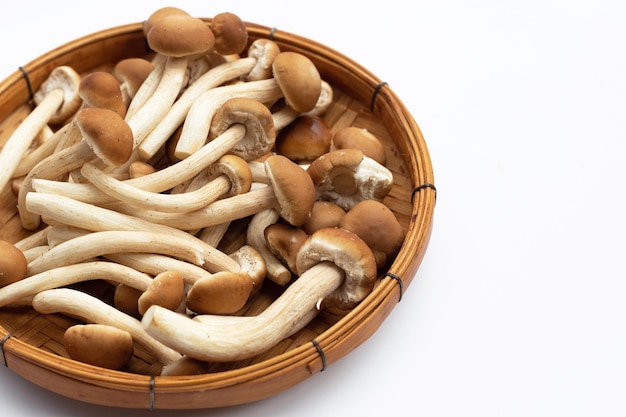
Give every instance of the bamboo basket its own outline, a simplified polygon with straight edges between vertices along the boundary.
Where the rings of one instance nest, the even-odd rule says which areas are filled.
[[[152,357],[138,346],[127,371],[114,371],[80,363],[69,358],[63,347],[63,332],[76,320],[62,315],[40,315],[27,306],[0,308],[0,358],[7,367],[24,378],[53,392],[89,403],[134,409],[196,409],[221,407],[253,402],[273,396],[320,372],[355,349],[373,334],[400,300],[417,272],[426,250],[431,232],[436,195],[432,168],[426,144],[417,124],[390,87],[357,63],[325,46],[300,36],[247,22],[250,41],[259,38],[272,38],[284,51],[291,50],[305,54],[316,64],[322,76],[334,89],[334,101],[323,117],[333,131],[349,125],[367,128],[383,141],[387,156],[387,167],[394,173],[394,187],[384,201],[396,215],[407,234],[400,251],[384,270],[372,293],[357,307],[345,316],[335,317],[322,313],[302,330],[263,354],[249,360],[211,365],[208,374],[193,376],[159,376]],[[31,95],[55,66],[69,65],[82,74],[98,69],[111,69],[115,62],[127,57],[148,56],[150,52],[142,32],[142,23],[136,23],[112,28],[77,39],[51,51],[24,66],[0,83],[0,145],[4,142],[32,107]],[[16,207],[16,200],[8,186],[0,194],[0,239],[16,242],[32,233],[22,229]],[[280,290],[265,283],[262,291],[250,302],[245,314],[256,314],[278,296]],[[233,250],[240,241],[245,224],[234,224],[220,250]],[[95,281],[84,284],[84,289],[109,301],[112,296],[110,285]]]

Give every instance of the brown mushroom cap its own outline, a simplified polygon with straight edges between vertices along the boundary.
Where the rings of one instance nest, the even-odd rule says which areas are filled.
[[[381,141],[376,136],[366,129],[353,126],[349,126],[338,130],[332,135],[332,139],[330,143],[330,150],[345,149],[358,149],[362,151],[364,155],[373,159],[382,165],[386,165],[386,156],[384,148]]]
[[[168,14],[157,20],[152,26],[148,32],[146,37],[150,48],[155,51],[165,56],[180,57],[206,53],[213,49],[215,40],[214,34],[206,23],[200,19],[186,14]]]
[[[25,278],[27,271],[28,262],[23,252],[14,245],[8,241],[0,240],[0,288]]]
[[[229,179],[231,186],[230,191],[224,196],[233,196],[247,192],[251,189],[252,181],[252,174],[249,164],[242,158],[232,154],[226,154],[222,156],[213,164],[208,169],[208,178],[212,179],[220,175],[226,175]]]
[[[130,158],[133,148],[133,133],[127,122],[116,112],[108,109],[100,108],[83,108],[76,115],[74,122],[80,130],[83,135],[85,141],[89,143],[95,155],[110,165],[120,165],[126,162]]]
[[[297,52],[287,51],[278,54],[272,63],[273,75],[281,89],[283,93],[286,103],[297,112],[302,113],[312,110],[316,105],[320,96],[322,87],[322,82],[321,77],[314,63],[306,56]]]
[[[122,92],[126,91],[129,99],[132,99],[135,95],[137,91],[149,75],[154,69],[154,64],[151,62],[143,58],[132,57],[120,60],[114,67],[112,73],[114,76],[122,86]]]
[[[347,212],[340,220],[339,226],[356,234],[367,243],[372,250],[376,258],[377,264],[381,268],[389,259],[394,254],[398,251],[404,239],[404,233],[400,224],[392,211],[384,203],[374,200],[365,200],[358,203]]]
[[[94,71],[82,77],[79,87],[79,94],[82,99],[85,106],[105,108],[118,112],[123,118],[125,114],[125,106],[119,81],[111,73],[104,71]]]
[[[332,312],[340,313],[353,308],[359,303],[372,291],[377,277],[377,268],[374,256],[368,245],[354,233],[340,228],[324,228],[313,233],[302,245],[297,256],[296,265],[299,276],[318,263],[328,261],[334,263],[344,271],[345,277],[340,287],[323,300],[322,307]]]
[[[218,54],[225,55],[239,54],[244,51],[248,40],[248,34],[247,29],[243,21],[235,14],[228,12],[224,12],[216,15],[211,21],[210,27],[215,36],[215,50]]]
[[[155,23],[163,18],[163,17],[174,14],[185,15],[189,15],[186,11],[177,7],[170,6],[166,6],[156,10],[144,21],[142,31],[143,29],[144,36],[146,36],[152,28]]]
[[[64,346],[70,358],[85,363],[109,369],[120,370],[126,365],[132,356],[134,347],[132,336],[126,331],[108,325],[98,324],[81,324],[72,326],[65,331],[64,336]]]
[[[306,223],[301,226],[303,230],[309,235],[322,228],[329,227],[338,227],[340,220],[345,214],[344,209],[338,205],[329,201],[319,200],[315,202],[311,212],[311,217]]]
[[[278,154],[267,157],[264,162],[266,172],[274,191],[278,204],[277,210],[282,218],[291,224],[297,226],[304,224],[309,218],[316,198],[315,189],[313,182],[307,172],[288,158]]]
[[[286,265],[293,274],[297,274],[296,263],[296,259],[298,251],[301,246],[308,237],[308,234],[299,227],[282,223],[275,223],[266,227],[264,231],[264,236],[268,247],[273,254],[285,265]]]
[[[186,303],[188,309],[199,314],[233,314],[242,308],[248,299],[252,290],[253,284],[249,275],[245,272],[239,272],[221,271],[195,281],[188,293]]]
[[[148,308],[153,305],[158,305],[174,311],[179,307],[184,298],[185,288],[182,274],[176,271],[166,271],[157,275],[146,291],[138,298],[138,311],[142,316]]]
[[[113,304],[117,309],[135,318],[140,319],[141,317],[138,306],[138,301],[143,292],[140,290],[125,284],[119,284],[115,287]]]
[[[234,124],[241,124],[245,126],[246,130],[245,135],[229,152],[236,155],[247,161],[256,159],[268,153],[274,147],[276,136],[272,115],[269,109],[261,103],[255,100],[243,97],[237,97],[228,100],[221,106],[215,114],[212,120],[209,135],[210,140],[216,138]]]
[[[285,156],[299,163],[305,163],[310,162],[329,151],[331,142],[332,134],[329,126],[323,119],[317,116],[312,116],[304,115],[299,117],[278,133],[276,140],[276,152]]]

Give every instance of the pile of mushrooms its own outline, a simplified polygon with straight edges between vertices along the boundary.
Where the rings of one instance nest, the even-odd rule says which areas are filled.
[[[281,50],[275,42],[263,38],[249,43],[246,26],[234,13],[219,13],[208,24],[173,6],[156,10],[144,23],[144,31],[152,56],[123,59],[112,71],[78,75],[69,67],[54,69],[35,97],[44,97],[2,149],[0,186],[12,181],[23,227],[34,234],[16,243],[0,242],[0,307],[25,303],[41,313],[63,313],[83,321],[67,330],[64,341],[69,358],[107,368],[125,369],[132,355],[134,342],[143,346],[162,364],[162,375],[193,371],[181,363],[235,361],[261,354],[307,325],[322,309],[341,315],[358,305],[374,288],[379,271],[392,260],[403,240],[403,230],[390,209],[383,202],[393,186],[393,176],[385,164],[384,148],[374,135],[354,126],[332,132],[322,117],[332,101],[332,88],[323,80],[313,62],[301,53]],[[99,279],[115,287],[114,303],[110,304],[72,288],[71,283]],[[265,284],[276,286],[283,292],[266,310],[252,317],[241,314]],[[227,253],[218,247],[230,224],[247,220],[244,242]]]

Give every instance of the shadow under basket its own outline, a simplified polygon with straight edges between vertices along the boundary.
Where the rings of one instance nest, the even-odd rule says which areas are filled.
[[[303,329],[263,354],[246,361],[210,364],[208,374],[188,376],[159,376],[160,365],[139,345],[126,371],[114,371],[70,360],[63,346],[63,332],[78,321],[60,314],[41,315],[28,306],[8,306],[0,309],[0,358],[7,367],[24,378],[53,392],[85,402],[116,407],[143,409],[197,409],[221,407],[253,402],[273,396],[318,373],[352,351],[373,334],[400,300],[417,272],[426,251],[431,232],[436,195],[432,168],[426,144],[415,121],[388,85],[348,58],[314,41],[257,24],[247,23],[250,41],[260,38],[271,38],[284,51],[295,51],[306,55],[314,62],[323,78],[334,88],[334,101],[322,117],[334,131],[347,126],[365,127],[383,142],[387,157],[387,166],[394,174],[394,186],[383,202],[394,212],[405,232],[404,242],[396,256],[381,272],[376,287],[365,300],[345,316],[335,317],[322,313]],[[0,83],[0,144],[3,144],[32,108],[31,95],[46,78],[52,69],[60,65],[69,65],[82,74],[97,70],[110,70],[117,61],[125,58],[151,55],[139,22],[109,29],[83,37],[53,50],[27,64]],[[16,242],[33,233],[22,229],[16,207],[16,199],[8,185],[0,194],[0,239]],[[260,293],[248,303],[245,315],[257,314],[280,294],[280,288],[265,283]],[[98,281],[82,283],[81,288],[106,300],[111,298],[111,285]],[[223,251],[232,250],[245,234],[245,225],[236,222],[224,241]]]

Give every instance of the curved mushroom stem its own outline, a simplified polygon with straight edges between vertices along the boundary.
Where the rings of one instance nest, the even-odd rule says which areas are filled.
[[[61,288],[42,291],[34,296],[32,300],[32,305],[35,310],[42,314],[62,313],[79,318],[87,322],[110,325],[129,332],[135,341],[151,353],[161,364],[166,365],[180,359],[181,354],[164,345],[152,337],[143,329],[140,321],[118,310],[95,297],[77,290]]]
[[[55,222],[96,232],[101,231],[140,231],[154,233],[163,233],[186,241],[190,247],[201,247],[205,262],[203,266],[209,273],[223,270],[236,271],[240,269],[239,264],[227,255],[184,231],[156,224],[111,210],[80,202],[66,197],[36,192],[27,194],[26,201],[27,209],[44,217],[50,222]]]
[[[317,305],[319,300],[324,298],[340,286],[344,278],[344,272],[333,263],[323,262],[309,269],[289,287],[264,312],[254,317],[229,318],[225,319],[208,316],[198,320],[194,320],[155,305],[146,311],[141,323],[147,332],[162,343],[190,357],[202,360],[219,362],[240,360],[252,357],[264,352],[282,340],[306,326],[318,313]],[[186,337],[178,337],[177,333],[182,333]]]
[[[152,281],[152,277],[129,267],[111,262],[95,261],[53,268],[28,277],[4,287],[0,288],[0,307],[12,304],[25,297],[31,296],[45,290],[57,288],[84,281],[101,279],[124,284],[142,291],[146,290]]]
[[[163,272],[173,270],[181,272],[184,278],[185,283],[190,285],[199,279],[210,275],[211,273],[197,265],[164,255],[153,253],[112,253],[104,256],[109,260],[148,274],[154,276],[158,275]]]
[[[266,209],[254,215],[250,221],[248,227],[246,234],[246,239],[247,243],[258,251],[265,260],[267,271],[267,278],[279,285],[283,286],[291,281],[292,275],[290,271],[268,248],[264,233],[266,227],[277,222],[281,217],[275,209]]]

